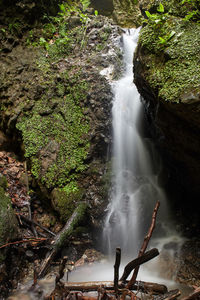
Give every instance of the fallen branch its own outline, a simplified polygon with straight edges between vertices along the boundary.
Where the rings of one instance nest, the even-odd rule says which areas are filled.
[[[38,273],[39,278],[43,277],[46,273],[49,266],[51,262],[57,253],[65,244],[67,239],[72,233],[75,228],[79,223],[82,219],[83,216],[86,209],[86,205],[85,203],[81,203],[75,210],[74,212],[63,228],[54,238],[51,243],[51,248],[52,248],[47,254],[44,260]]]
[[[121,250],[120,248],[116,248],[116,257],[114,267],[114,289],[117,294],[118,289],[119,273],[119,268],[121,260]]]
[[[46,228],[41,225],[33,220],[31,220],[28,218],[22,215],[17,214],[20,216],[21,220],[22,219],[28,223],[30,223],[31,225],[31,223],[35,225],[36,226],[40,227],[40,228],[53,236],[55,236],[57,235],[53,233],[53,232]]]
[[[159,255],[158,249],[154,248],[153,248],[141,256],[135,259],[130,262],[125,266],[123,274],[120,279],[120,281],[125,281],[132,271],[134,269],[138,266],[150,260]]]
[[[151,225],[147,234],[145,238],[142,246],[139,252],[138,258],[139,257],[141,257],[145,252],[152,234],[155,227],[156,219],[157,212],[160,205],[160,204],[159,200],[156,204],[153,212]],[[128,284],[127,287],[129,290],[133,284],[134,286],[134,284],[136,280],[139,269],[139,267],[138,265],[135,269],[131,279]]]
[[[99,289],[104,288],[104,289],[109,291],[114,290],[114,286],[113,281],[92,281],[90,282],[68,282],[64,283],[64,287],[69,291],[81,291],[83,292],[96,291]],[[145,293],[150,292],[154,294],[163,294],[167,292],[167,287],[164,285],[155,283],[139,281],[135,281],[137,282],[131,287],[131,290],[140,290]],[[125,282],[119,281],[118,284],[118,288],[120,289],[124,289],[125,285],[129,281]]]
[[[198,287],[193,291],[195,292],[193,292],[189,295],[181,299],[182,300],[187,300],[200,299],[200,287]]]
[[[17,241],[8,243],[1,246],[0,245],[0,249],[3,248],[7,247],[7,246],[19,244],[24,243],[34,242],[38,242],[47,240],[47,238],[29,238],[29,239]]]

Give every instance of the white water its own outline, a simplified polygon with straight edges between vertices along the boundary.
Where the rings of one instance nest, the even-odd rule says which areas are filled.
[[[112,113],[113,115],[113,175],[111,197],[105,222],[104,235],[105,246],[111,255],[115,253],[115,248],[120,246],[123,254],[132,256],[136,255],[139,248],[150,223],[153,209],[157,200],[161,201],[161,210],[162,220],[166,220],[168,216],[168,212],[164,192],[158,184],[158,177],[160,169],[159,160],[153,147],[149,140],[144,136],[140,121],[143,116],[143,112],[139,94],[133,82],[133,54],[136,47],[139,33],[139,29],[132,29],[123,34],[123,46],[125,71],[123,77],[114,84],[114,97]],[[159,222],[158,227],[162,227],[164,231],[164,222]]]

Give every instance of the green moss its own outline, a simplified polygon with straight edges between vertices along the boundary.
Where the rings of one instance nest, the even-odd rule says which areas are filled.
[[[71,181],[71,182],[61,189],[54,189],[52,193],[52,202],[55,209],[60,214],[61,218],[62,221],[66,222],[66,221],[72,214],[74,210],[77,205],[81,200],[83,195],[83,189],[79,188],[76,182],[77,181]]]
[[[86,91],[88,87],[86,81],[80,79],[81,74],[73,71],[72,68],[70,79],[67,71],[60,74],[61,80],[57,87],[57,91],[51,91],[51,86],[48,81],[52,81],[51,76],[44,84],[46,91],[42,98],[37,101],[34,107],[31,111],[26,113],[18,119],[17,127],[22,133],[25,149],[25,157],[31,158],[32,171],[33,175],[41,181],[46,187],[51,188],[57,186],[62,187],[71,180],[71,174],[77,175],[87,167],[84,162],[88,152],[89,146],[87,135],[90,127],[88,120],[84,115],[80,104],[87,96]],[[48,94],[56,95],[50,100]]]
[[[200,27],[197,23],[187,22],[179,18],[169,17],[164,23],[159,26],[153,26],[149,24],[142,29],[140,37],[140,43],[145,54],[146,75],[151,86],[158,91],[158,96],[162,99],[174,102],[180,102],[180,98],[183,92],[187,92],[189,90],[199,88],[200,84],[200,73],[199,58],[200,42],[199,44],[200,36]],[[167,40],[165,44],[161,44],[159,40],[159,36],[163,37],[170,32],[174,32],[173,38]]]
[[[87,227],[79,226],[74,230],[73,235],[77,237],[82,237],[83,235],[88,233],[89,231],[89,229]]]

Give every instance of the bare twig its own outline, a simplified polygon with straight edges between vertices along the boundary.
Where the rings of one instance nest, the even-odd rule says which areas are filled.
[[[34,242],[38,242],[47,240],[47,238],[37,238],[33,237],[35,238],[30,238],[25,240],[17,241],[8,243],[1,246],[0,245],[0,249],[3,248],[7,247],[7,246],[19,244],[24,243]]]
[[[33,280],[34,282],[33,281],[33,286],[36,286],[37,282],[37,268],[34,262],[34,273],[33,278],[34,276]]]
[[[152,234],[155,227],[156,219],[157,212],[160,205],[160,204],[159,200],[156,204],[153,212],[151,225],[147,234],[145,238],[142,246],[139,252],[139,253],[138,257],[142,256],[145,252]],[[135,283],[139,269],[139,267],[138,265],[135,269],[131,279],[128,284],[127,286],[128,290]]]
[[[55,234],[51,231],[38,223],[33,220],[31,220],[22,215],[20,215],[21,219],[25,220],[27,223],[31,223],[35,225],[36,226],[40,227],[40,228],[53,236],[56,236],[56,234]]]
[[[120,264],[121,260],[121,250],[120,248],[116,248],[116,257],[114,267],[114,287],[116,294],[118,290],[119,271]]]
[[[134,269],[139,265],[140,265],[150,260],[159,255],[159,253],[157,249],[155,248],[153,248],[141,256],[135,259],[130,262],[125,266],[123,274],[121,278],[120,277],[120,281],[125,281],[129,275],[132,271]]]

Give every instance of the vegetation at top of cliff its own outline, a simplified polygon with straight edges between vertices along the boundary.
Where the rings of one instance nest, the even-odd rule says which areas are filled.
[[[39,45],[45,48],[48,53],[49,58],[55,59],[55,58],[60,56],[72,54],[75,46],[79,45],[82,50],[86,43],[85,39],[87,27],[89,20],[89,16],[86,11],[90,3],[90,0],[81,0],[78,2],[70,1],[64,2],[59,5],[60,11],[57,16],[45,16],[44,18],[46,22],[42,31],[40,38],[36,42],[35,40],[34,33],[31,29],[27,38],[27,43],[37,46]],[[95,16],[99,12],[95,11]]]
[[[147,74],[150,84],[157,89],[159,95],[162,99],[177,102],[181,101],[183,93],[185,93],[199,90],[200,86],[200,68],[199,64],[200,36],[200,27],[196,20],[194,22],[185,15],[183,18],[173,16],[166,12],[164,5],[160,4],[158,12],[154,14],[147,13],[148,21],[146,26],[141,30],[140,41],[143,51],[146,51],[144,59],[147,67]],[[183,5],[187,4],[185,0],[182,4]],[[192,0],[189,4],[193,4]]]
[[[185,19],[186,20],[191,20],[197,22],[199,21],[200,17],[200,12],[199,14],[200,8],[200,1],[198,0],[163,0],[159,1],[155,0],[153,0],[147,5],[146,9],[152,13],[157,13],[157,8],[159,4],[163,5],[165,13],[169,14],[170,15],[180,17]]]
[[[162,4],[164,5],[166,11],[168,11],[168,13],[172,15],[181,17],[187,20],[199,21],[200,19],[200,0],[162,0]]]

